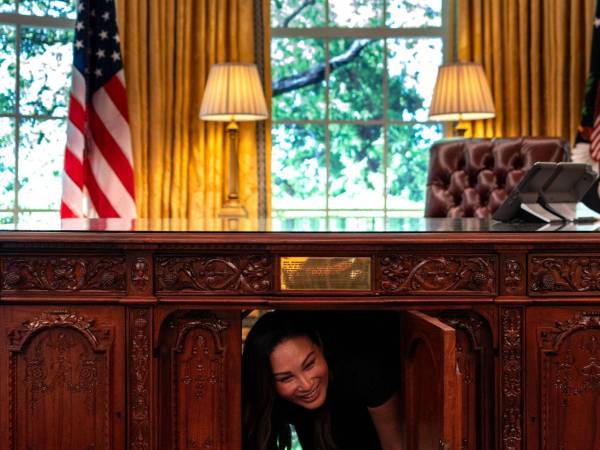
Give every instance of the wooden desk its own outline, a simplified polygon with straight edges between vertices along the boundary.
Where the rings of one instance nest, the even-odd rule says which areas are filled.
[[[337,309],[387,309],[402,320],[405,414],[409,449],[600,449],[598,413],[600,386],[600,233],[576,231],[539,232],[533,227],[513,227],[470,220],[456,221],[418,219],[397,224],[403,232],[367,233],[208,233],[133,231],[0,232],[0,449],[39,450],[162,449],[212,449],[231,450],[240,449],[240,362],[241,310],[260,308]],[[287,257],[326,257],[325,262],[313,259],[311,269],[324,287],[300,285],[280,268]],[[339,280],[327,285],[331,273],[352,278],[351,289],[340,289]],[[321,264],[329,264],[326,275],[319,275]],[[357,269],[352,264],[366,260],[368,266]]]

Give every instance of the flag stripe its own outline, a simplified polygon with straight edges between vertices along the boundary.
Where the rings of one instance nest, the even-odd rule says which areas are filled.
[[[129,121],[127,99],[125,87],[118,76],[113,76],[104,86],[104,88],[124,119],[127,123]]]
[[[65,153],[65,158],[64,167],[65,171],[69,177],[73,182],[80,190],[84,188],[83,167],[82,162],[72,153],[67,146]]]
[[[104,193],[107,198],[111,200],[111,204],[120,216],[117,217],[132,217],[135,212],[135,201],[123,185],[111,166],[99,150],[95,142],[91,140],[90,144],[91,150],[89,158],[90,166],[97,183]],[[118,198],[118,202],[113,200]]]
[[[85,130],[86,114],[84,108],[75,97],[74,95],[71,95],[69,105],[69,121],[83,134]]]
[[[84,136],[80,130],[69,121],[67,125],[67,147],[76,158],[80,161],[82,161],[85,147],[85,141]]]
[[[102,87],[94,96],[92,100],[93,104],[93,111],[95,111],[107,130],[114,140],[127,160],[129,166],[133,166],[131,146],[131,139],[127,122],[113,102],[112,99]]]
[[[81,199],[82,192],[80,187],[75,184],[72,179],[68,176],[63,176],[63,193],[62,202],[69,207],[70,211],[77,215],[78,217],[82,217],[83,213],[83,205]]]
[[[106,128],[104,124],[94,109],[89,110],[89,117],[91,128],[91,133],[94,141],[98,149],[106,159],[108,163],[126,188],[130,195],[134,197],[133,171],[129,162],[116,142]]]
[[[79,217],[79,215],[75,213],[66,205],[64,201],[62,201],[61,204],[61,218],[75,218]]]
[[[85,96],[86,94],[86,84],[84,76],[80,73],[78,69],[74,67],[72,71],[72,80],[71,95],[78,101],[80,105],[86,105],[86,100]]]
[[[90,193],[90,198],[99,216],[107,218],[112,217],[119,217],[118,213],[114,209],[109,200],[104,194],[102,190],[98,185],[95,177],[90,167],[90,162],[87,157],[84,162],[86,177],[86,187]]]

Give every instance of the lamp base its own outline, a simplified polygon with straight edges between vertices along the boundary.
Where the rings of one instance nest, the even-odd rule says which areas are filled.
[[[238,231],[240,228],[240,224],[241,220],[248,217],[248,214],[243,205],[236,199],[228,199],[223,205],[220,212],[219,211],[219,216],[222,220],[222,226],[223,230],[228,231]]]
[[[455,126],[454,129],[454,136],[457,137],[464,138],[469,128],[468,124],[467,124],[463,121],[458,121]]]

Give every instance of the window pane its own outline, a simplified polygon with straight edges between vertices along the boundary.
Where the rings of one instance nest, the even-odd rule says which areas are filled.
[[[292,28],[319,27],[324,26],[325,13],[324,0],[314,0],[311,2],[304,0],[271,0],[271,27],[276,28]]]
[[[58,209],[62,190],[62,180],[61,176],[63,165],[64,152],[66,141],[66,119],[41,120],[25,119],[21,121],[20,134],[19,157],[19,179],[20,187],[18,195],[19,208],[24,209]]]
[[[383,128],[378,126],[330,125],[330,132],[331,147],[330,156],[329,207],[333,209],[383,208],[384,183],[383,168],[383,147],[384,135]]]
[[[325,118],[325,92],[324,69],[325,54],[323,41],[314,39],[272,39],[271,44],[272,72],[273,86],[273,119],[309,119],[316,120]],[[316,67],[321,66],[321,73],[312,77],[308,70]]]
[[[383,0],[329,0],[329,9],[330,25],[340,27],[373,27],[382,25]]]
[[[352,211],[350,212],[331,212],[329,220],[329,231],[383,231],[384,221],[383,211]]]
[[[325,208],[325,188],[326,184],[325,153],[325,127],[316,125],[275,125],[272,130],[273,147],[272,152],[272,204],[274,209],[314,209]]]
[[[386,23],[387,26],[395,28],[402,27],[440,27],[442,23],[442,0],[388,0]]]
[[[15,26],[0,25],[0,113],[14,113],[16,100],[15,97],[15,91],[16,83],[15,79],[16,73]]]
[[[63,117],[67,115],[67,102],[70,85],[70,77],[72,61],[73,30],[30,28],[23,28],[21,44],[21,97],[20,110],[22,114],[49,115]]]
[[[389,39],[388,44],[388,83],[389,115],[390,119],[409,121],[426,121],[436,78],[438,66],[442,64],[442,40],[438,38],[422,38],[420,39]]]
[[[76,6],[77,0],[19,0],[19,13],[40,16],[66,17],[74,19],[76,18]]]
[[[0,0],[0,12],[15,12],[16,8],[16,0]]]
[[[54,211],[52,212],[23,212],[18,214],[19,230],[53,230],[60,229],[61,223],[58,211]]]
[[[333,71],[330,76],[330,87],[331,118],[341,120],[367,120],[383,117],[383,40],[376,40],[358,39],[356,40],[332,40],[330,44],[331,55],[342,60],[347,60],[349,63]]]
[[[14,209],[15,195],[15,123],[13,118],[0,118],[0,209]]]
[[[424,205],[429,154],[429,149],[433,143],[443,137],[441,125],[423,125],[410,126],[390,126],[388,133],[388,163],[387,186],[388,193],[387,204],[387,209],[395,209],[422,210]]]
[[[325,215],[325,211],[296,211],[274,210],[272,216],[272,231],[327,231],[327,220]]]
[[[15,228],[15,218],[13,213],[11,212],[0,212],[0,229],[3,230],[14,230]]]

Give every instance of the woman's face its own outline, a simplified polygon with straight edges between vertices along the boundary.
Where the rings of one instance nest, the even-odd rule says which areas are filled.
[[[306,409],[317,409],[325,402],[328,384],[328,366],[321,350],[311,339],[305,336],[300,336],[287,339],[276,346],[270,356],[271,367],[274,378],[276,392],[284,399]]]

